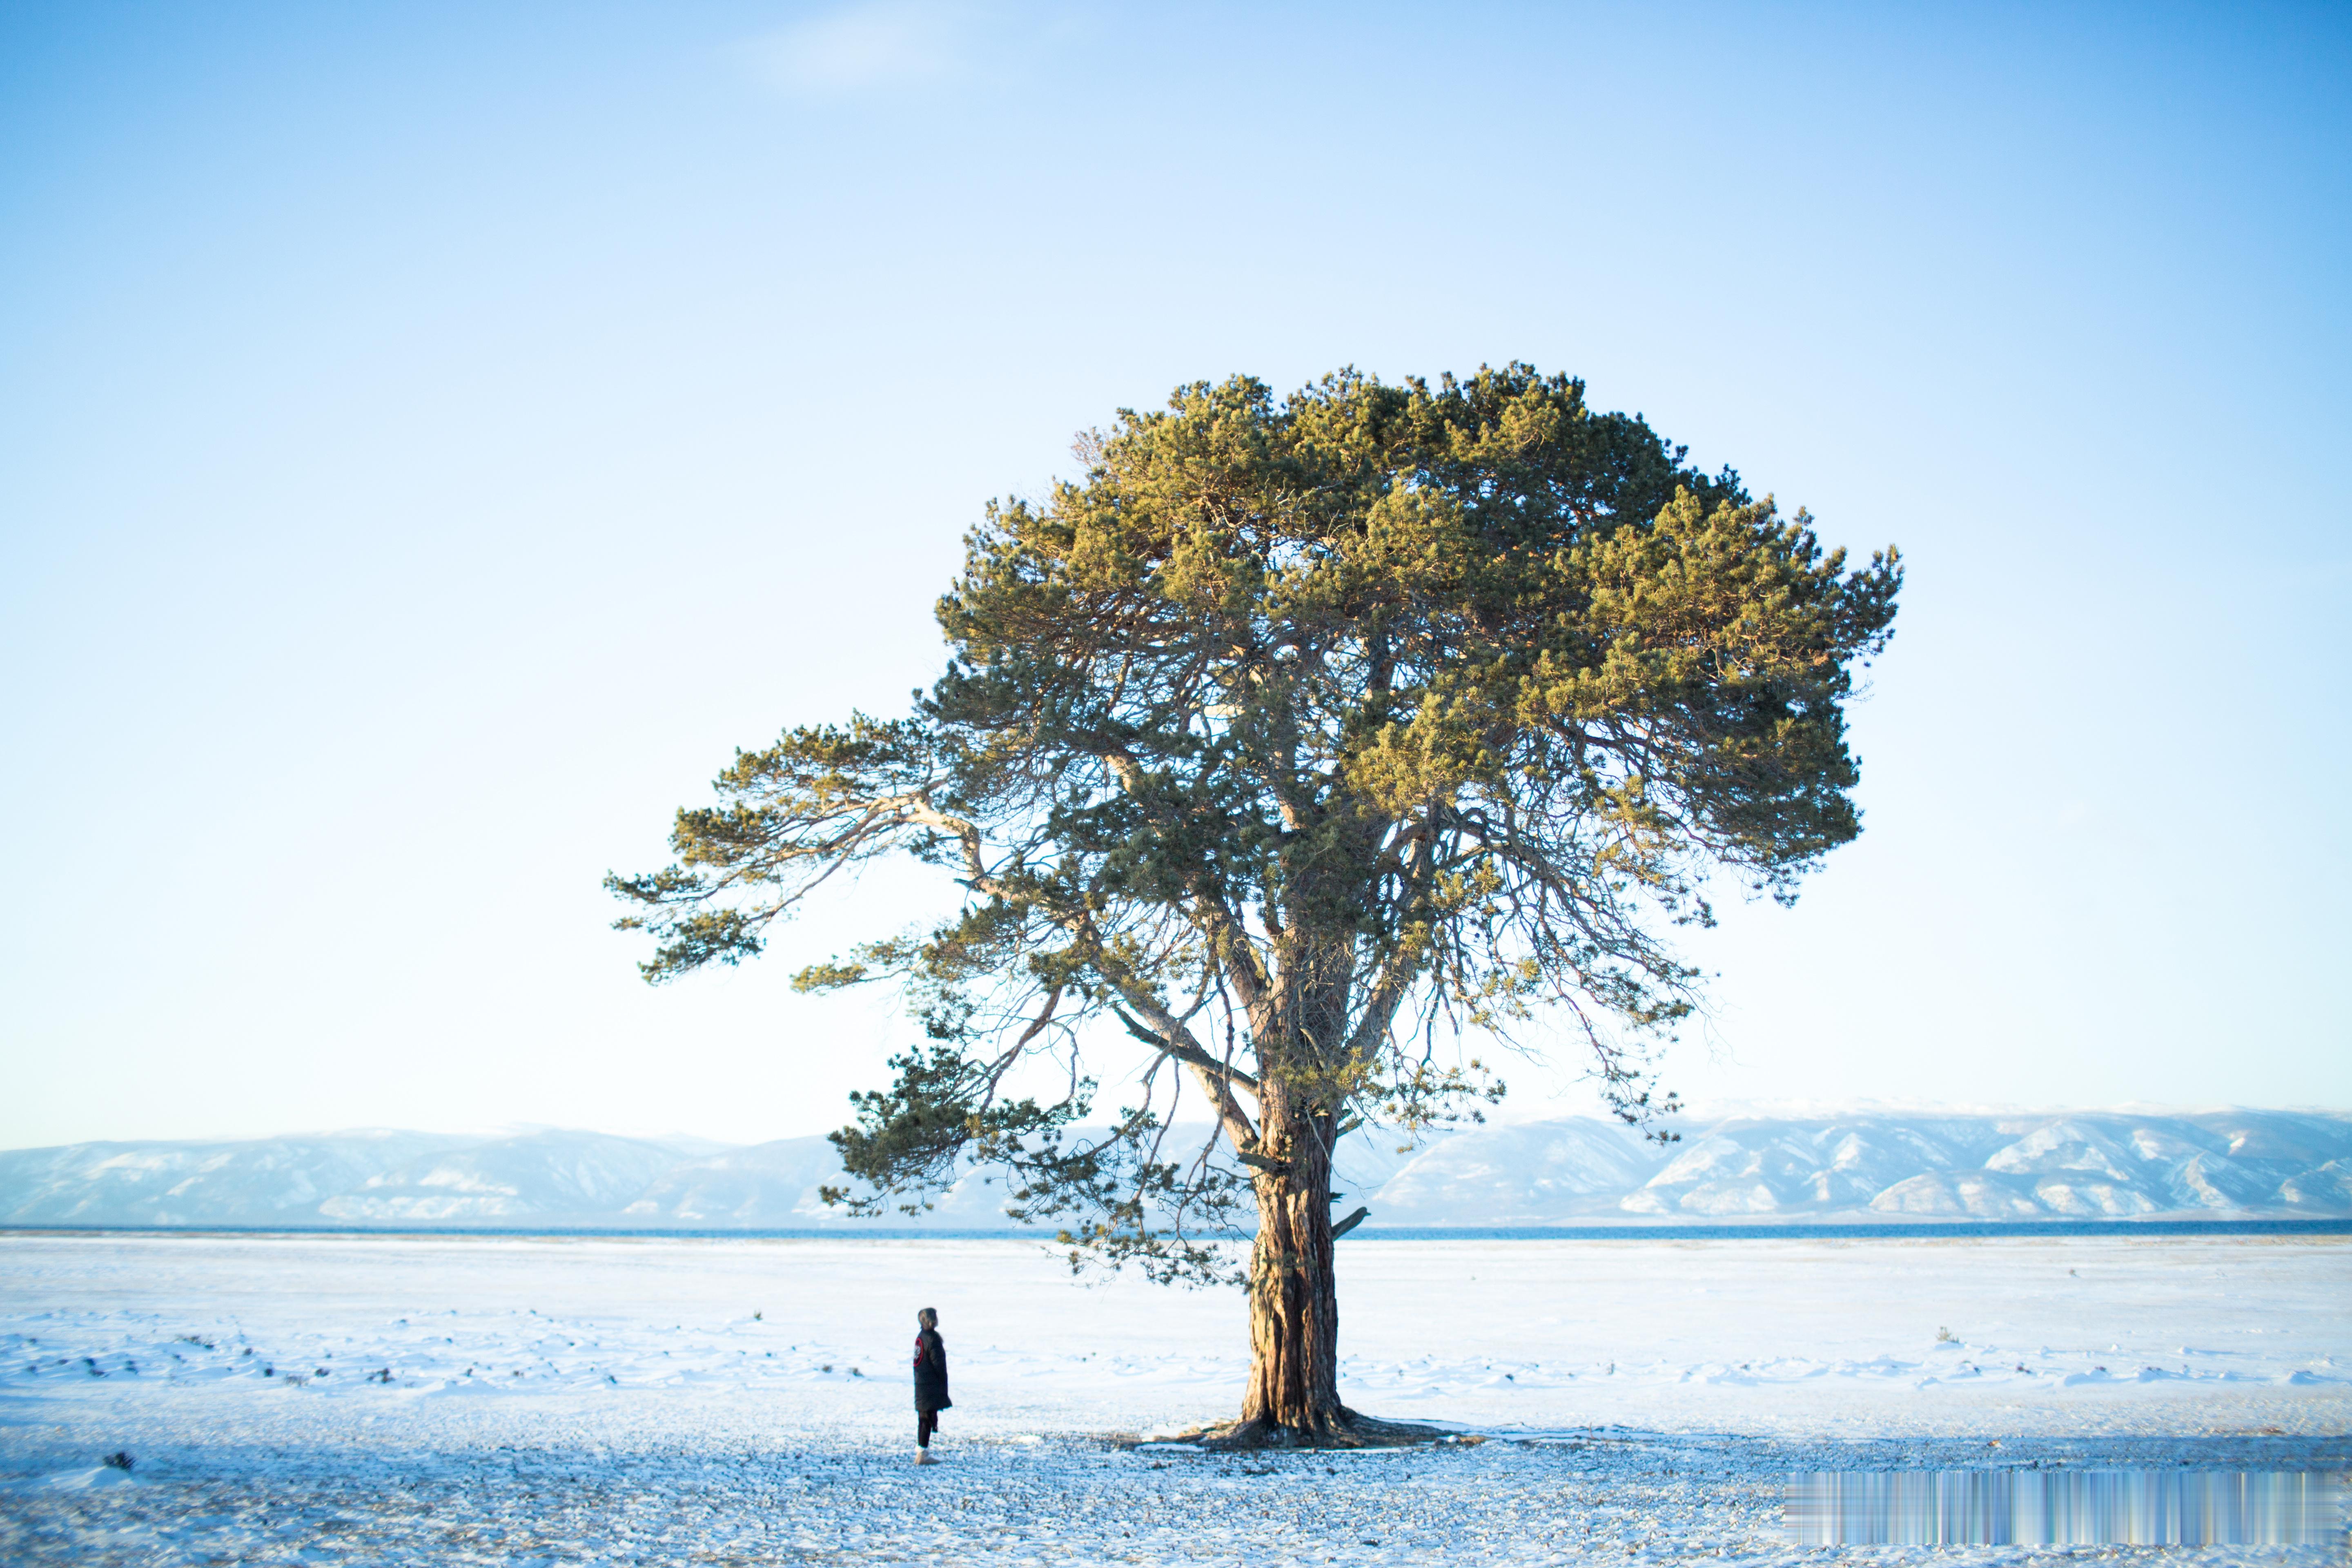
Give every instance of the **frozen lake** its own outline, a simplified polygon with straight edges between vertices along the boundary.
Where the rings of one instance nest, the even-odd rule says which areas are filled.
[[[1559,1561],[1641,1550],[1767,1560],[1795,1553],[1778,1531],[1777,1479],[1790,1469],[1952,1462],[2341,1464],[2352,1419],[2352,1243],[2343,1238],[2134,1237],[1933,1240],[1343,1242],[1343,1393],[1370,1414],[1454,1424],[1490,1441],[1446,1452],[1238,1461],[1122,1448],[1118,1441],[1232,1414],[1246,1357],[1239,1295],[1158,1289],[1134,1279],[1076,1284],[1061,1258],[1031,1241],[0,1237],[0,1554],[11,1561]],[[915,1307],[939,1308],[955,1375],[940,1468],[912,1471],[906,1361]],[[130,1474],[96,1466],[116,1449],[134,1455]]]

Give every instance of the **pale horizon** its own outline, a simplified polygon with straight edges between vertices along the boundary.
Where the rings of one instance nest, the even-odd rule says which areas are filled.
[[[2182,1118],[2244,1113],[2352,1118],[2352,1107],[2341,1105],[2216,1101],[2168,1103],[2129,1101],[2098,1104],[2039,1104],[1990,1101],[1884,1100],[1879,1100],[1725,1101],[1690,1105],[1649,1125],[1686,1134],[1738,1121],[1822,1121],[1926,1119],[1933,1117],[2038,1120],[2091,1117]],[[196,1134],[153,1139],[95,1138],[60,1143],[0,1146],[0,1154],[104,1142],[219,1144],[404,1134],[489,1141],[523,1138],[543,1133],[576,1133],[655,1143],[690,1143],[738,1150],[789,1140],[821,1137],[849,1121],[846,1114],[821,1125],[746,1139],[721,1138],[686,1128],[564,1123],[526,1120],[488,1124],[424,1126],[380,1123],[284,1128],[262,1133]],[[1517,1127],[1586,1120],[1639,1132],[1599,1106],[1581,1109],[1554,1104],[1522,1114],[1507,1106],[1488,1108],[1482,1124],[1465,1119],[1427,1129],[1417,1147],[1483,1126]],[[1184,1119],[1171,1124],[1177,1129],[1206,1131],[1206,1120]],[[1101,1117],[1092,1117],[1074,1125],[1102,1125]],[[1387,1131],[1390,1124],[1375,1121],[1367,1125]]]

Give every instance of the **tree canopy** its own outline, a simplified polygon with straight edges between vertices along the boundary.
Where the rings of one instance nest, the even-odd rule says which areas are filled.
[[[1328,1150],[1352,1117],[1417,1126],[1497,1087],[1456,1040],[1491,1034],[1541,1050],[1562,1031],[1582,1044],[1619,1112],[1638,1121],[1656,1107],[1653,1048],[1695,1005],[1696,978],[1668,942],[1675,923],[1709,921],[1707,889],[1721,875],[1784,901],[1827,852],[1859,832],[1844,714],[1856,671],[1889,637],[1901,572],[1892,549],[1857,569],[1728,471],[1702,475],[1638,416],[1592,412],[1580,382],[1517,364],[1432,384],[1339,373],[1282,400],[1252,378],[1195,384],[1079,441],[1080,476],[989,509],[938,612],[951,662],[908,717],[794,728],[719,775],[717,805],[679,811],[670,868],[609,881],[658,942],[644,971],[654,981],[760,952],[767,929],[851,865],[902,854],[950,868],[965,893],[934,922],[877,938],[797,976],[806,989],[889,980],[906,985],[927,1033],[836,1139],[870,1205],[946,1179],[961,1157],[1005,1162],[1030,1214],[1060,1216],[1074,1241],[1171,1276],[1214,1270],[1220,1253],[1202,1243],[1255,1196],[1253,1291],[1297,1297],[1258,1354],[1277,1359],[1256,1417],[1288,1431],[1335,1419],[1314,1318],[1328,1301]],[[1075,1052],[1097,1019],[1150,1046],[1156,1065],[1107,1134],[1073,1132],[1094,1088],[1075,1064],[1061,1097],[1012,1099],[1005,1086],[1025,1056]],[[1165,1099],[1185,1079],[1204,1097],[1228,1152],[1172,1145]]]

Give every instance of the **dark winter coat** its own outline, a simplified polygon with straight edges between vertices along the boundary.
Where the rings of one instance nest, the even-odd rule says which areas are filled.
[[[916,1406],[919,1410],[938,1411],[951,1407],[946,1356],[942,1339],[936,1330],[927,1328],[920,1331],[916,1338],[913,1363]]]

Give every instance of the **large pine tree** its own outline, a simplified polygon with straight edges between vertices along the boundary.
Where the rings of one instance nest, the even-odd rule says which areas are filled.
[[[1024,1213],[1060,1218],[1073,1242],[1168,1278],[1214,1274],[1225,1254],[1212,1244],[1254,1199],[1253,1366],[1234,1441],[1350,1443],[1369,1431],[1339,1392],[1331,1151],[1355,1118],[1419,1125],[1495,1087],[1456,1045],[1465,1033],[1577,1041],[1629,1120],[1653,1110],[1652,1048],[1692,1006],[1696,976],[1664,944],[1662,926],[1707,918],[1706,886],[1726,876],[1786,901],[1800,876],[1859,831],[1843,716],[1854,669],[1889,637],[1901,572],[1891,549],[1856,571],[1729,473],[1700,475],[1638,417],[1591,413],[1581,383],[1517,365],[1432,385],[1338,374],[1281,402],[1252,378],[1194,385],[1080,442],[1084,473],[1042,500],[992,507],[938,612],[953,659],[909,718],[794,729],[719,777],[719,805],[678,813],[670,869],[610,880],[657,942],[652,980],[759,952],[764,929],[853,862],[903,854],[950,867],[965,894],[935,925],[876,941],[798,976],[807,989],[893,978],[910,988],[928,1035],[836,1137],[866,1208],[937,1185],[967,1159],[1011,1166]],[[1024,1055],[1082,1048],[1098,1019],[1149,1045],[1156,1066],[1108,1133],[1078,1133],[1091,1083],[1042,1103],[1005,1089]],[[1208,1148],[1176,1137],[1165,1098],[1189,1078],[1215,1116]]]

